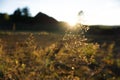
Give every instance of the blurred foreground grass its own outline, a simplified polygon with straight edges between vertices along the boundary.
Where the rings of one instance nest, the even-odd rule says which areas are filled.
[[[42,32],[38,33],[24,32],[1,32],[0,35],[0,79],[3,80],[120,80],[120,60],[118,56],[116,58],[116,54],[114,51],[115,44],[111,43],[107,45],[105,44],[101,45],[97,43],[87,43],[87,42],[83,40],[79,41],[80,40],[78,35],[68,35],[69,39],[67,38],[63,40],[64,35],[50,33]]]

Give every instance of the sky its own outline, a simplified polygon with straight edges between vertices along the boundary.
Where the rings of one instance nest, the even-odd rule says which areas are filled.
[[[30,12],[32,16],[35,16],[38,12],[42,12],[52,17],[53,17],[59,21],[65,21],[72,25],[79,21],[80,22],[84,24],[97,25],[120,25],[120,0],[0,0],[0,13],[4,13],[13,14],[14,11],[18,8],[28,7]],[[78,13],[82,10],[84,14],[80,16],[78,16]]]

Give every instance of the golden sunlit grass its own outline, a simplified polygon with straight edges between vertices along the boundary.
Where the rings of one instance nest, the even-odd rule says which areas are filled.
[[[87,43],[87,38],[86,38],[84,33],[88,30],[88,26],[79,26],[80,31],[74,32],[74,30],[71,31],[71,29],[66,32],[60,40],[53,43],[52,44],[53,36],[57,37],[62,35],[58,34],[58,35],[42,32],[44,33],[24,33],[24,35],[27,35],[22,42],[16,42],[15,41],[13,45],[8,45],[6,44],[11,42],[9,42],[3,41],[1,37],[0,42],[0,79],[3,80],[119,80],[120,78],[119,74],[120,66],[119,61],[120,63],[120,59],[115,59],[113,49],[115,45],[113,44],[115,43],[110,44],[106,49],[104,47],[107,45],[100,45],[97,43]],[[38,37],[42,37],[43,35],[45,41],[45,38],[51,37],[51,41],[47,40],[52,43],[51,45],[43,47],[39,43]],[[10,37],[14,37],[17,33],[9,33]],[[2,33],[3,36],[6,33]],[[21,35],[19,32],[19,37]],[[24,38],[22,37],[20,37],[20,38]]]

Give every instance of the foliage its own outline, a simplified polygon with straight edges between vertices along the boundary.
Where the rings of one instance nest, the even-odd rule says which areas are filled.
[[[20,17],[21,16],[26,16],[26,17],[30,16],[30,13],[28,8],[26,7],[22,9],[19,8],[14,11],[13,15],[16,16]]]
[[[115,45],[113,43],[106,47],[106,45],[100,45],[97,43],[89,43],[88,44],[87,39],[84,35],[87,29],[88,31],[88,27],[82,25],[78,27],[83,31],[79,32],[74,32],[75,28],[72,32],[72,30],[68,30],[61,40],[57,42],[55,42],[51,45],[44,48],[37,44],[37,42],[36,38],[38,38],[35,33],[28,33],[30,35],[23,41],[25,42],[14,42],[14,46],[10,47],[6,43],[6,42],[1,39],[0,40],[0,79],[5,80],[30,80],[28,79],[35,80],[118,80],[120,79],[119,75],[120,65],[119,63],[120,61],[119,59],[115,59],[114,51],[113,50]],[[55,34],[42,33],[38,35],[47,36],[53,35]],[[18,34],[12,33],[7,33],[7,35],[16,35]],[[27,33],[25,33],[22,35],[27,35]],[[59,33],[56,37],[60,35]],[[6,33],[2,33],[2,35],[4,34]],[[51,41],[49,42],[52,42],[52,38]],[[75,29],[78,30],[78,29],[79,28]],[[84,33],[83,34],[79,34],[82,33]]]
[[[22,9],[23,16],[27,16],[26,17],[30,16],[30,13],[28,8],[26,7]]]
[[[22,13],[20,9],[21,8],[19,8],[15,10],[13,14],[15,16],[21,16],[22,14]]]
[[[10,19],[10,18],[8,14],[4,14],[4,20],[6,20],[6,21]]]

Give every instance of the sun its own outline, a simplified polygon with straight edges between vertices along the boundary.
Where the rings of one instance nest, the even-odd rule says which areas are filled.
[[[68,23],[70,26],[70,27],[74,27],[77,23],[77,21],[75,20],[69,20]]]

